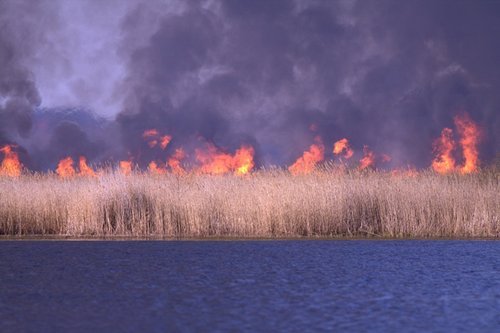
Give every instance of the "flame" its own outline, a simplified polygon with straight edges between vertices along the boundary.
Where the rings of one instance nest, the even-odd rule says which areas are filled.
[[[20,177],[22,169],[22,165],[20,161],[17,153],[12,150],[13,146],[11,145],[5,145],[4,147],[0,148],[0,152],[4,153],[4,158],[0,166],[0,176]]]
[[[343,153],[343,157],[347,159],[351,158],[352,157],[354,153],[352,149],[350,148],[348,140],[345,138],[343,138],[334,143],[333,153],[336,155]]]
[[[61,160],[60,160],[57,167],[56,172],[60,177],[65,178],[71,177],[75,176],[76,172],[73,166],[74,162],[72,158],[71,157],[67,157]]]
[[[92,176],[92,177],[96,176],[96,174],[94,170],[90,167],[88,166],[86,158],[87,157],[81,156],[79,158],[79,175],[82,176]]]
[[[288,169],[293,175],[302,174],[309,174],[315,169],[316,165],[324,159],[324,146],[320,137],[315,137],[316,144],[312,144],[309,148],[309,150],[305,151],[302,156],[297,159]]]
[[[365,145],[363,148],[363,153],[364,155],[362,159],[360,160],[359,165],[359,169],[362,170],[366,169],[367,168],[373,168],[374,166],[375,160],[375,156],[373,152]]]
[[[160,146],[163,150],[167,147],[170,142],[172,138],[170,135],[164,135],[166,136],[161,136],[159,142],[160,142]]]
[[[149,171],[154,174],[162,175],[167,173],[167,171],[165,165],[159,165],[154,161],[153,161],[149,163],[148,168]]]
[[[132,162],[130,161],[120,161],[119,164],[120,169],[123,174],[126,175],[130,175],[132,172]]]
[[[199,169],[199,172],[208,174],[219,175],[231,172],[241,175],[250,172],[254,166],[253,155],[254,157],[254,149],[250,146],[242,146],[235,152],[234,156],[228,153],[221,152],[212,144],[209,143],[206,150],[196,149],[195,154],[196,159],[201,165]]]
[[[480,140],[481,133],[478,125],[473,122],[468,115],[464,113],[464,114],[455,117],[454,122],[461,140],[459,141],[463,151],[464,160],[464,165],[460,168],[460,172],[464,174],[473,172],[477,171],[479,163],[477,146]]]
[[[223,174],[230,172],[232,167],[233,159],[231,155],[226,153],[220,152],[218,150],[213,144],[209,144],[206,150],[195,149],[195,154],[196,160],[201,163],[200,172],[205,173],[218,175]]]
[[[455,168],[455,161],[452,155],[452,153],[455,148],[455,143],[452,136],[454,134],[450,128],[444,128],[441,133],[441,136],[434,142],[433,146],[436,156],[432,163],[432,168],[437,172],[443,174],[453,171]]]
[[[142,136],[144,140],[146,140],[150,148],[151,148],[155,147],[158,143],[158,140],[156,139],[159,135],[159,134],[158,130],[154,129],[149,129],[144,131]]]
[[[142,136],[144,140],[146,140],[148,145],[150,148],[154,148],[155,146],[159,145],[161,149],[165,150],[168,145],[172,139],[172,136],[168,135],[165,135],[161,136],[158,130],[154,129],[149,129],[144,131]]]
[[[186,173],[181,164],[181,161],[185,158],[186,154],[182,148],[177,148],[179,149],[176,149],[173,155],[168,159],[167,163],[168,165],[171,169],[174,174],[179,175],[183,175]]]
[[[234,165],[236,174],[241,175],[247,174],[253,169],[254,165],[254,156],[255,152],[252,146],[241,146],[236,152],[234,158]]]

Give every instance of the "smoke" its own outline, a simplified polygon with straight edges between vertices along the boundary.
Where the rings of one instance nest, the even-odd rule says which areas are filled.
[[[27,31],[22,23],[22,17],[17,16],[21,13],[13,11],[4,1],[0,1],[0,145],[6,143],[12,142],[13,137],[22,136],[27,136],[32,125],[31,118],[31,113],[34,107],[40,105],[40,97],[33,76],[28,69],[26,61],[34,50],[35,46],[31,42],[32,35]]]
[[[439,0],[430,2],[374,1],[297,1],[274,0],[250,1],[209,0],[193,2],[120,1],[105,3],[98,1],[78,2],[52,1],[30,6],[17,1],[1,1],[0,34],[0,140],[22,142],[38,168],[52,167],[61,156],[84,154],[95,163],[125,158],[130,154],[144,166],[151,159],[163,159],[181,145],[189,150],[208,142],[233,152],[243,143],[255,147],[260,165],[291,165],[320,135],[325,145],[325,158],[332,158],[332,143],[342,138],[348,138],[358,160],[362,157],[364,144],[377,155],[388,154],[393,158],[387,166],[413,165],[427,168],[432,160],[432,143],[444,127],[452,127],[454,115],[467,111],[485,132],[479,157],[488,162],[498,153],[500,127],[498,113],[500,106],[500,47],[498,43],[500,3],[491,1]],[[166,151],[148,149],[140,135],[151,127],[174,138]],[[45,128],[35,124],[30,134],[33,111],[40,105],[53,117],[44,116]],[[61,109],[84,114],[90,109],[96,114],[84,125],[80,116],[67,119]]]

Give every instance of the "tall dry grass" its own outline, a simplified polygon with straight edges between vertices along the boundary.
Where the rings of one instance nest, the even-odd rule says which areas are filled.
[[[26,175],[19,178],[0,178],[0,234],[15,235],[115,236],[204,237],[276,237],[319,236],[448,237],[498,237],[500,233],[499,209],[500,205],[498,168],[469,175],[454,174],[443,176],[428,172],[420,173],[414,177],[381,172],[360,172],[326,168],[313,174],[293,177],[288,172],[279,170],[260,171],[248,177],[193,175],[181,177],[172,175],[156,176],[140,173],[125,177],[117,172],[110,172],[98,178],[75,178],[62,180],[53,175]]]

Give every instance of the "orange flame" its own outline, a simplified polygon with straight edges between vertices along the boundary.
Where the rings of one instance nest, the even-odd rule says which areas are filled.
[[[56,172],[60,177],[65,178],[71,177],[75,176],[76,172],[73,166],[74,161],[71,157],[67,157],[61,160],[60,160],[57,167]]]
[[[144,140],[146,140],[150,148],[151,148],[155,147],[158,143],[158,140],[156,139],[159,135],[159,134],[158,130],[154,129],[149,129],[144,131],[142,136]]]
[[[168,159],[167,163],[168,165],[171,169],[174,174],[179,175],[183,175],[186,173],[181,164],[182,160],[184,159],[186,155],[183,149],[181,148],[177,148],[179,149],[176,149],[173,155]]]
[[[119,164],[120,169],[123,174],[126,175],[130,175],[132,172],[132,162],[130,161],[120,161]]]
[[[196,149],[195,154],[196,160],[201,163],[200,171],[201,173],[216,174],[214,175],[227,173],[230,171],[232,163],[232,157],[230,154],[219,152],[217,148],[213,144],[209,144],[206,150]]]
[[[359,169],[362,170],[366,169],[367,168],[372,168],[374,167],[375,159],[375,154],[365,145],[363,148],[363,153],[364,155],[362,159],[360,160],[359,165]]]
[[[254,156],[255,152],[253,147],[249,146],[241,146],[236,152],[234,156],[234,166],[236,174],[241,175],[247,174],[253,169],[254,165]]]
[[[450,128],[444,128],[441,133],[441,136],[434,142],[433,146],[436,156],[432,163],[432,168],[437,172],[443,174],[453,171],[455,168],[455,160],[452,153],[455,148],[455,143],[452,136],[453,132]]]
[[[154,161],[153,161],[149,163],[148,168],[148,169],[151,173],[159,175],[163,175],[167,173],[167,171],[165,165],[159,165]]]
[[[4,158],[0,166],[0,176],[20,177],[22,169],[22,165],[20,161],[17,153],[12,150],[13,146],[11,145],[5,145],[4,147],[0,148],[0,152],[4,153]]]
[[[155,146],[159,145],[162,150],[166,149],[166,148],[172,139],[172,136],[168,135],[164,135],[162,136],[160,135],[158,130],[154,129],[149,129],[145,131],[144,131],[142,136],[144,140],[146,140],[148,145],[150,148],[154,148]]]
[[[304,174],[309,174],[315,169],[316,165],[324,159],[324,146],[320,137],[315,137],[316,144],[312,144],[309,148],[309,150],[305,151],[302,156],[297,159],[288,169],[293,175]]]
[[[250,172],[254,166],[253,156],[254,158],[254,149],[250,146],[242,146],[235,152],[234,156],[228,153],[221,152],[212,144],[209,143],[206,150],[196,149],[195,154],[196,159],[201,165],[199,169],[199,172],[208,174],[219,175],[231,172],[241,175]]]
[[[348,140],[345,138],[343,138],[334,143],[333,153],[336,155],[343,153],[343,157],[347,159],[351,158],[352,157],[354,153],[352,149],[350,148]]]
[[[455,117],[454,122],[461,140],[459,141],[463,151],[464,160],[464,165],[460,168],[460,172],[464,174],[473,172],[477,171],[479,163],[477,146],[480,140],[481,133],[478,125],[473,122],[468,115],[464,113],[464,114]]]
[[[79,158],[79,175],[82,176],[89,176],[93,177],[97,175],[96,174],[94,170],[90,167],[88,166],[86,158],[87,157],[81,156]]]
[[[161,149],[165,150],[165,149],[168,145],[170,142],[172,138],[170,135],[164,135],[166,136],[161,136],[159,141]]]

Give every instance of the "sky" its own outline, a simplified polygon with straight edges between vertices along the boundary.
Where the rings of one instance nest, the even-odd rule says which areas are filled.
[[[210,142],[227,151],[233,151],[243,144],[253,145],[258,165],[289,165],[320,136],[327,147],[343,137],[348,138],[358,157],[366,145],[376,153],[391,155],[390,167],[406,166],[428,167],[432,159],[432,145],[444,127],[454,128],[453,117],[466,112],[481,127],[480,157],[486,164],[497,156],[500,139],[500,42],[500,1],[486,0],[361,1],[267,0],[241,1],[231,0],[184,1],[68,0],[0,0],[0,144],[17,144],[26,165],[35,170],[52,169],[60,158],[84,154],[94,163],[119,160],[133,154],[138,162],[173,152],[178,147],[196,147],[202,142]],[[140,134],[153,127],[174,137],[166,152],[146,152]]]

